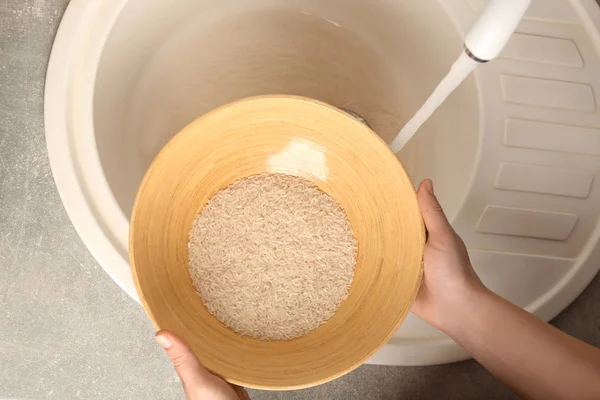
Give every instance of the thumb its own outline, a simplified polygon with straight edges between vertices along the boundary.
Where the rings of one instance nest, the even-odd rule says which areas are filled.
[[[446,216],[443,211],[443,210],[434,194],[433,183],[430,179],[427,179],[422,181],[417,190],[417,198],[423,217],[427,229],[431,235],[452,232],[452,228],[448,221]]]
[[[177,335],[167,330],[160,330],[155,334],[155,338],[159,344],[163,347],[174,365],[175,369],[183,384],[185,389],[188,390],[201,385],[208,380],[210,380],[211,374],[199,361],[185,341]]]

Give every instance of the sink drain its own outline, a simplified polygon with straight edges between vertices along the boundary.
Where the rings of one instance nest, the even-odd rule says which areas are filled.
[[[357,113],[353,111],[346,108],[340,107],[338,107],[342,110],[351,115],[356,119],[363,123],[364,124],[368,127],[372,129],[372,128],[368,122],[361,116]]]

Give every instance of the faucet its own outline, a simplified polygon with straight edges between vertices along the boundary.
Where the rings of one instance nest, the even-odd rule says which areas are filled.
[[[520,22],[531,3],[531,0],[490,0],[487,6],[478,19],[468,32],[465,39],[465,52],[473,59],[481,63],[489,61],[497,57],[503,49]]]
[[[464,44],[464,50],[449,72],[422,106],[404,126],[390,144],[391,150],[395,153],[399,152],[416,133],[421,126],[464,79],[480,64],[491,60],[497,57],[510,39],[531,3],[531,0],[490,0],[487,6],[479,18],[467,33]]]

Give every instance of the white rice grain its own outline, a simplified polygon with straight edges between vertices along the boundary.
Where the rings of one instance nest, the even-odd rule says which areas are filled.
[[[264,340],[287,340],[305,335],[331,318],[347,295],[353,278],[357,247],[350,224],[341,208],[331,197],[303,178],[280,174],[262,174],[241,179],[212,196],[195,220],[189,236],[189,271],[195,287],[209,311],[220,321],[242,335]]]

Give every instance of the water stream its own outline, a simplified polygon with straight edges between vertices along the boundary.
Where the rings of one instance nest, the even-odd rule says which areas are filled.
[[[391,149],[396,153],[400,151],[404,146],[415,134],[418,130],[429,118],[434,112],[445,100],[468,76],[479,64],[470,57],[463,51],[457,60],[452,66],[449,72],[443,79],[423,105],[414,115],[401,130],[390,145]]]

